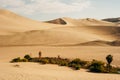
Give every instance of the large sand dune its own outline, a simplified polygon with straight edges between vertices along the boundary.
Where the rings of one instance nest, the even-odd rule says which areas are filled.
[[[116,25],[112,23],[98,20],[88,18],[86,19],[76,19],[66,18],[66,17],[59,19],[55,19],[58,21],[54,21],[60,23],[59,21],[60,21],[64,20],[67,24],[65,25],[48,23],[31,20],[18,15],[6,10],[0,10],[0,46],[20,45],[71,45],[71,44],[73,45],[90,41],[101,40],[106,41],[110,41],[119,40],[119,36],[120,28],[118,27],[116,27]]]
[[[6,34],[9,35],[9,33],[24,32],[25,31],[36,30],[47,29],[55,27],[60,25],[58,25],[45,23],[38,21],[36,21],[23,17],[24,16],[20,16],[14,13],[7,10],[0,9],[0,35],[1,35],[5,34],[6,36]]]

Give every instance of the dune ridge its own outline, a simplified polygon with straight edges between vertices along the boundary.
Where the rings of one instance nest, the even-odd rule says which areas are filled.
[[[117,27],[116,24],[104,21],[102,21],[94,19],[87,18],[85,19],[74,19],[66,17],[60,18],[55,20],[49,21],[51,23],[42,22],[29,19],[22,16],[20,16],[12,12],[5,10],[0,10],[0,46],[20,45],[72,45],[79,44],[87,42],[99,40],[104,41],[114,41],[119,40],[120,31],[120,27]],[[67,23],[65,25],[61,24],[63,23]],[[54,23],[56,24],[53,24]]]
[[[59,24],[63,24],[64,25],[68,23],[66,22],[61,18],[59,18],[57,19],[48,21],[44,21],[48,23]]]

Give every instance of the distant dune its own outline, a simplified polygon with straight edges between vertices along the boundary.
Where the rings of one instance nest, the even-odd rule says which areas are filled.
[[[109,18],[103,19],[101,20],[106,21],[114,23],[118,26],[120,26],[120,17],[116,18]]]
[[[76,45],[78,45],[91,46],[120,46],[120,41],[116,40],[117,41],[105,41],[97,40],[95,41],[91,41],[79,44]]]
[[[104,21],[112,22],[116,23],[120,23],[120,17],[116,18],[111,18],[101,19]]]
[[[0,10],[0,46],[20,45],[72,45],[84,43],[98,40],[105,41],[114,41],[119,40],[120,31],[120,27],[117,27],[116,24],[110,22],[102,21],[94,19],[89,18],[83,19],[74,19],[66,17],[61,18],[46,22],[35,21],[16,14],[12,12],[5,10],[1,9],[3,10]],[[91,45],[95,45],[93,42]]]
[[[62,25],[68,24],[61,18],[60,18],[53,20],[49,21],[45,21],[48,23],[59,24],[64,24]]]

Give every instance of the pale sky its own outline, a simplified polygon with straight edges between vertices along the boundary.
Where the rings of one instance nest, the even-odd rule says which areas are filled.
[[[107,18],[120,17],[120,0],[0,0],[0,8],[7,9],[12,11],[23,16],[25,16],[31,18],[35,20],[49,20],[61,17],[65,17],[78,18],[76,19],[83,18],[93,18],[100,19]]]

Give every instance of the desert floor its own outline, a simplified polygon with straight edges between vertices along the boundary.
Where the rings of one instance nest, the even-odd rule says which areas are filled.
[[[62,67],[55,65],[43,65],[36,63],[9,63],[9,62],[12,58],[19,57],[19,56],[22,57],[26,54],[30,54],[32,57],[36,57],[38,56],[38,52],[40,51],[42,52],[42,56],[54,57],[58,57],[56,56],[59,55],[64,58],[80,58],[84,60],[90,60],[95,59],[105,61],[105,59],[106,55],[111,54],[114,56],[114,60],[112,64],[118,66],[120,66],[120,47],[102,47],[98,46],[94,47],[90,46],[81,46],[72,47],[74,46],[68,47],[62,47],[44,46],[16,46],[12,47],[12,46],[10,47],[0,47],[0,80],[120,80],[120,75],[118,74],[109,74],[93,73],[87,72],[87,71],[83,69],[76,71],[66,67]],[[20,66],[18,67],[14,66],[17,64]]]
[[[95,73],[91,73],[84,70],[83,69],[76,71],[66,67],[60,67],[56,65],[41,65],[37,63],[16,63],[12,64],[8,63],[1,63],[0,66],[1,66],[0,71],[0,80],[120,80],[120,75],[116,74],[104,74],[98,73],[100,74]],[[19,67],[15,67],[16,64],[20,65]]]

